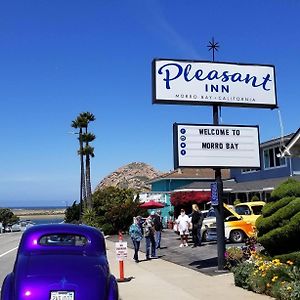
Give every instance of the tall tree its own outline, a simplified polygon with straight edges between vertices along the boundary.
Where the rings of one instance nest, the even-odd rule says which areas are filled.
[[[73,119],[71,126],[76,129],[79,129],[79,138],[78,136],[79,144],[79,148],[78,153],[80,156],[80,167],[81,171],[80,188],[80,214],[82,213],[83,209],[83,204],[85,201],[86,197],[86,193],[85,174],[84,164],[83,153],[83,141],[82,137],[83,133],[83,128],[85,128],[86,124],[85,119],[83,118],[79,115],[74,121]]]
[[[85,166],[86,174],[85,172],[86,190],[86,206],[91,209],[92,207],[92,198],[91,179],[91,173],[90,158],[95,156],[94,155],[94,148],[90,147],[89,143],[95,140],[95,135],[91,133],[88,132],[88,127],[89,123],[94,121],[96,120],[95,115],[89,112],[84,112],[80,114],[80,116],[85,122],[85,132],[82,137],[83,137],[83,141],[85,144],[85,146],[83,150],[83,154],[85,157]]]
[[[90,133],[86,133],[88,134],[83,134],[83,140],[86,144],[86,145],[83,149],[83,154],[85,155],[86,159],[86,191],[87,195],[86,200],[87,208],[91,209],[92,207],[92,199],[91,180],[91,176],[90,157],[94,157],[94,148],[89,145],[89,142],[91,142],[95,139],[95,135]]]

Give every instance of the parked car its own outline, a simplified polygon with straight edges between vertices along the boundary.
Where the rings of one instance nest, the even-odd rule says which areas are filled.
[[[249,222],[254,226],[257,219],[261,214],[263,206],[266,204],[264,201],[255,201],[251,202],[246,202],[235,205],[235,209],[236,213],[242,216],[244,220]]]
[[[1,221],[0,224],[0,233],[3,233],[4,231],[4,227]]]
[[[20,243],[14,267],[12,273],[8,274],[3,283],[1,293],[1,300],[15,300],[19,299],[42,300],[60,300],[64,299],[71,300],[111,300],[118,300],[118,287],[115,277],[110,273],[103,234],[95,228],[81,225],[63,224],[51,224],[49,225],[37,225],[27,229],[23,234]]]
[[[21,231],[21,227],[20,223],[14,223],[16,224],[12,224],[10,228],[11,230],[11,232],[17,232]]]
[[[230,241],[234,243],[239,243],[244,241],[246,237],[251,237],[255,235],[255,228],[250,222],[246,221],[239,215],[228,205],[224,204],[224,222],[225,239]],[[202,240],[212,240],[216,239],[216,231],[217,233],[216,224],[216,218],[214,212],[211,212],[211,216],[203,220],[202,229]]]

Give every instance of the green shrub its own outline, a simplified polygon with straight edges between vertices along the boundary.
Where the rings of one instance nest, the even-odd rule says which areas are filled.
[[[255,266],[253,263],[245,262],[238,265],[234,268],[233,267],[234,281],[235,285],[243,288],[246,289],[250,290],[249,278],[249,274],[252,274],[255,270]]]
[[[280,227],[285,225],[289,222],[290,218],[294,216],[295,212],[296,212],[300,211],[300,198],[288,197],[290,198],[285,198],[281,200],[288,199],[290,199],[285,206],[281,207],[271,215],[267,217],[260,218],[257,222],[256,225],[259,235],[260,236],[275,228]]]
[[[253,255],[250,260],[242,263],[233,269],[235,283],[236,285],[255,292],[268,295],[279,300],[300,300],[300,275],[299,268],[293,265],[290,261],[286,264],[281,262],[277,259],[269,260],[260,255]]]
[[[262,210],[262,215],[263,217],[267,217],[271,215],[277,211],[279,209],[285,206],[290,202],[295,199],[294,195],[293,197],[285,197],[275,202],[272,202],[265,204]]]
[[[263,235],[258,237],[258,242],[262,244],[265,249],[272,255],[276,255],[280,254],[289,253],[300,249],[300,241],[299,237],[300,231],[300,212],[293,216],[287,224],[281,227],[278,227],[270,231]]]
[[[260,201],[260,198],[256,195],[254,195],[251,199],[250,201],[252,202],[256,201]]]
[[[106,235],[108,235],[116,233],[116,231],[111,224],[106,223],[102,225],[101,228],[102,232]]]
[[[232,204],[236,205],[242,202],[241,201],[240,199],[237,199],[233,201],[235,202]]]
[[[280,261],[285,263],[289,261],[293,262],[296,266],[300,266],[300,251],[295,251],[297,252],[285,253],[287,254],[278,255],[274,256],[275,259],[279,259]]]
[[[288,179],[288,180],[279,185],[271,194],[271,200],[275,201],[279,199],[281,199],[288,196],[294,196],[299,197],[300,195],[300,182],[294,179]]]
[[[3,227],[5,227],[9,224],[11,224],[15,223],[19,221],[19,217],[16,216],[11,210],[12,209],[6,208],[0,208],[0,222],[2,222]]]

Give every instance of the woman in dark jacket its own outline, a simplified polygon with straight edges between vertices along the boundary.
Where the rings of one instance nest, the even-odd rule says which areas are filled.
[[[191,215],[192,229],[193,247],[201,246],[201,229],[203,220],[203,216],[197,205],[198,204],[193,204],[192,207],[193,210]]]

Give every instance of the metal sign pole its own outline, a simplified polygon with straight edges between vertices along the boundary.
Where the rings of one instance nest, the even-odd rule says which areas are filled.
[[[221,168],[215,168],[215,181],[217,185],[218,197],[218,205],[214,206],[216,215],[217,237],[218,266],[218,270],[224,270],[225,260],[225,241],[224,218],[224,212],[222,194],[223,196],[223,185],[221,173]],[[219,105],[213,105],[213,125],[219,125]],[[218,47],[219,47],[218,43],[214,41],[213,37],[212,40],[208,45],[209,51],[212,50],[213,56],[213,63],[215,56],[215,51],[218,51]]]

